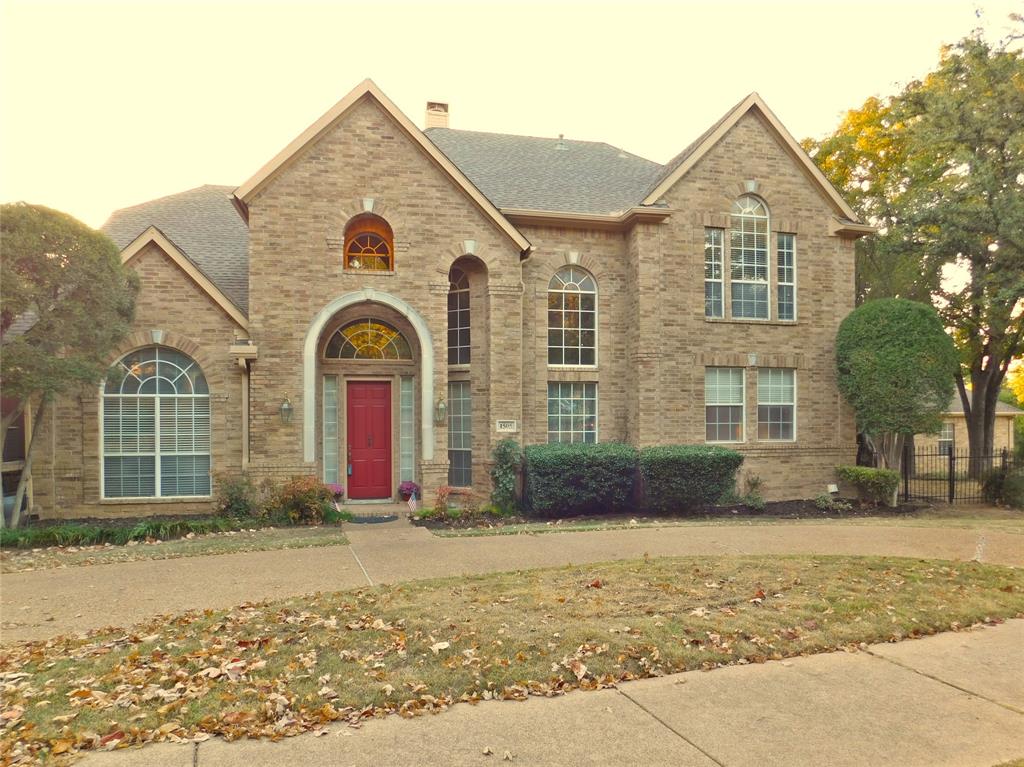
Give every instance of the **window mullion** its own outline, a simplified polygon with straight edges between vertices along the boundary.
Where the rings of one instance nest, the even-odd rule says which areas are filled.
[[[161,464],[162,463],[160,426],[161,416],[161,397],[157,395],[154,398],[154,443],[155,483],[155,497],[162,497]]]

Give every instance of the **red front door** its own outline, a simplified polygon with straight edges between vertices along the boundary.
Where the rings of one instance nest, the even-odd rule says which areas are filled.
[[[391,434],[391,409],[390,382],[367,382],[349,381],[347,387],[347,436],[349,472],[348,481],[348,497],[354,499],[382,499],[392,497]]]

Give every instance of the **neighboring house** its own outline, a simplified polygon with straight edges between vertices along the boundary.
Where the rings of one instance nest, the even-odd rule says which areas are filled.
[[[313,474],[345,485],[351,499],[391,499],[401,479],[419,481],[428,502],[442,483],[488,490],[490,452],[498,440],[723,444],[745,453],[745,469],[762,477],[768,498],[815,497],[834,481],[833,466],[855,462],[855,425],[836,388],[834,332],[854,304],[854,239],[869,232],[756,93],[746,97],[669,163],[662,166],[607,144],[448,129],[446,104],[428,104],[427,130],[421,131],[370,81],[363,82],[240,187],[206,186],[115,212],[104,227],[142,278],[134,332],[123,344],[100,391],[61,400],[42,428],[51,430],[35,473],[35,509],[44,516],[107,516],[208,511],[218,474],[245,471],[258,478]]]
[[[943,426],[938,434],[914,436],[915,450],[924,452],[936,451],[943,455],[948,455],[950,450],[967,451],[969,447],[967,425],[960,396],[958,392],[953,395],[948,408],[943,417]],[[994,452],[998,453],[1005,449],[1011,454],[1014,449],[1014,422],[1016,417],[1024,415],[1024,410],[998,400],[996,407],[995,423],[993,445]]]

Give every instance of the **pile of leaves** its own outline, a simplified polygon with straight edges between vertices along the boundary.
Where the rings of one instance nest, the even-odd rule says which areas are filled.
[[[17,764],[81,751],[219,736],[280,738],[342,722],[356,727],[366,719],[393,714],[409,717],[442,711],[455,703],[560,695],[571,689],[603,689],[627,680],[724,665],[751,663],[927,634],[1024,614],[1024,572],[999,566],[885,558],[827,557],[707,557],[654,559],[431,581],[241,605],[232,609],[160,617],[127,630],[107,629],[84,636],[15,644],[0,649],[0,678],[4,702],[0,717],[0,762]]]

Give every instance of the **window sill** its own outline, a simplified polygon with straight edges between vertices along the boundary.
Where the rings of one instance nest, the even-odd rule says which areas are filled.
[[[741,324],[750,325],[748,324],[779,326],[796,326],[802,323],[798,320],[780,320],[748,318],[717,318],[705,317],[704,322],[712,324]]]
[[[448,370],[457,372],[468,371],[470,370],[470,363],[464,363],[462,364],[448,364]]]
[[[149,504],[165,504],[187,502],[210,502],[214,499],[212,495],[204,496],[185,496],[163,497],[143,497],[121,498],[100,498],[98,502],[102,505],[122,505],[146,503]]]
[[[359,275],[382,276],[394,276],[397,272],[394,270],[369,270],[346,268],[343,267],[342,272],[343,275]]]
[[[594,372],[598,371],[599,365],[557,365],[548,364],[546,369],[554,371],[571,371]]]

